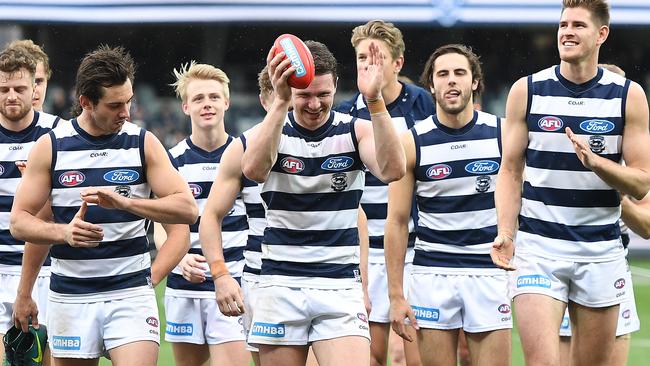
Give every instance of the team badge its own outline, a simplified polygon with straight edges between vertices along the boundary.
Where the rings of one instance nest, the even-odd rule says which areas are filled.
[[[594,135],[589,137],[589,146],[592,152],[598,154],[602,153],[605,149],[605,140],[603,136]]]
[[[491,185],[491,177],[487,175],[483,175],[481,176],[477,176],[476,179],[476,186],[475,188],[477,192],[482,193],[487,192],[489,189]]]
[[[120,195],[127,198],[131,198],[131,187],[127,185],[119,185],[115,187],[114,191]]]
[[[347,186],[347,175],[344,173],[335,173],[332,175],[331,182],[331,187],[335,192],[339,192],[344,190]]]

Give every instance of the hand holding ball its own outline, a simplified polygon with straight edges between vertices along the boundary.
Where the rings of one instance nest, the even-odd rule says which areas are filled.
[[[283,34],[275,40],[274,44],[273,57],[279,52],[285,52],[285,57],[290,60],[292,65],[297,70],[288,78],[288,83],[291,87],[299,89],[304,89],[308,87],[314,78],[315,72],[314,62],[311,53],[305,44],[296,36],[289,34]]]

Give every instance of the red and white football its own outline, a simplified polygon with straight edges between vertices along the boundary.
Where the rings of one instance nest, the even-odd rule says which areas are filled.
[[[282,50],[285,53],[286,57],[290,59],[292,66],[294,66],[296,70],[288,79],[288,83],[291,87],[299,89],[304,89],[308,87],[312,81],[315,75],[315,70],[313,58],[307,46],[297,37],[291,34],[284,34],[275,39],[273,56]]]

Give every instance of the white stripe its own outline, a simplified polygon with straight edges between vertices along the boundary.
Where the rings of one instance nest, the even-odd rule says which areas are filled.
[[[486,159],[486,157],[500,157],[497,140],[493,138],[479,140],[463,140],[440,144],[421,146],[420,165],[426,165],[438,163],[442,161],[449,162],[461,160],[478,159]]]
[[[347,229],[357,227],[357,222],[358,208],[342,210],[336,212],[326,211],[301,212],[278,210],[268,210],[267,221],[269,227],[278,228],[284,228],[292,230],[328,230]]]
[[[401,134],[409,129],[407,125],[406,120],[403,116],[394,116],[396,117],[391,117],[395,131],[399,134]]]
[[[476,194],[476,180],[477,176],[470,176],[461,178],[445,179],[427,182],[418,181],[416,187],[416,194],[420,197],[432,197],[461,196]],[[496,175],[490,175],[491,181],[490,187],[487,192],[494,192],[496,185]]]
[[[9,230],[10,224],[10,212],[0,212],[0,230]]]
[[[620,207],[602,207],[595,209],[590,207],[586,208],[576,207],[548,206],[541,202],[522,198],[521,216],[566,225],[574,226],[583,225],[605,225],[612,224],[614,218],[620,217]]]
[[[17,188],[21,180],[21,178],[6,178],[0,180],[1,184],[0,185],[0,195],[5,196],[14,196],[17,190]]]
[[[101,149],[101,148],[76,151],[57,151],[56,170],[75,170],[97,168],[107,168],[118,167],[121,169],[127,169],[130,167],[138,167],[142,165],[139,148],[136,147],[128,149]],[[108,153],[108,156],[90,157],[90,155],[97,152]]]
[[[325,174],[317,176],[300,176],[298,180],[294,175],[276,172],[272,171],[263,186],[262,192],[274,192],[295,193],[298,191],[302,193],[333,193],[332,187],[331,174]],[[353,190],[363,190],[365,183],[365,176],[363,172],[357,171],[344,172],[347,177],[348,191]]]
[[[248,230],[244,230],[240,231],[232,232],[222,231],[222,245],[224,249],[240,247],[245,247],[248,237]]]
[[[387,203],[388,199],[388,186],[387,185],[383,186],[365,186],[364,189],[360,203]]]
[[[56,258],[52,258],[51,272],[62,276],[79,278],[106,277],[127,274],[143,270],[150,267],[151,262],[149,253],[127,257],[98,259],[76,260],[61,260]]]
[[[547,96],[533,95],[531,103],[530,113],[535,114],[557,116],[561,116],[584,117],[593,115],[594,111],[598,111],[599,118],[606,118],[621,117],[621,98],[612,99],[592,98],[576,98],[553,96]],[[570,102],[578,100],[582,103],[573,106]]]
[[[262,236],[266,227],[266,219],[264,218],[250,218],[249,216],[248,220],[249,228],[249,235],[260,236]]]
[[[437,127],[433,121],[433,118],[434,117],[430,116],[423,120],[421,120],[415,121],[414,129],[417,134],[418,135],[422,135],[427,133],[434,129],[438,128]]]
[[[80,206],[82,201],[81,198],[81,192],[89,187],[72,187],[70,188],[56,188],[52,189],[51,197],[52,199],[52,206],[63,207]],[[135,185],[131,185],[131,198],[141,198],[145,199],[150,197],[150,186],[146,183]],[[98,188],[114,191],[117,186],[102,186]]]
[[[168,150],[171,156],[176,159],[186,151],[190,149],[186,139],[183,139],[176,145]]]
[[[615,260],[624,256],[624,250],[620,238],[607,241],[591,242],[571,241],[545,237],[521,231],[517,232],[515,240],[515,245],[518,250],[532,253],[547,258],[577,262],[598,262]]]
[[[250,267],[254,269],[260,269],[261,267],[262,259],[262,253],[260,252],[252,251],[248,250],[244,252],[244,253],[246,264]]]
[[[0,155],[4,161],[16,161],[27,160],[28,155],[36,141],[30,141],[28,142],[0,143]]]
[[[555,66],[552,66],[548,68],[540,71],[532,75],[532,81],[533,83],[546,80],[551,80],[558,81],[558,79],[555,73]]]
[[[220,163],[198,163],[196,164],[186,164],[180,167],[179,168],[179,172],[184,179],[188,182],[192,183],[207,182],[213,182],[217,174]]]
[[[603,68],[603,73],[602,77],[599,81],[599,84],[603,85],[614,84],[621,86],[625,86],[626,78],[622,76]]]
[[[484,228],[496,225],[496,208],[465,212],[443,213],[429,213],[419,212],[419,225],[435,230],[441,230],[445,231],[454,230],[468,230]]]
[[[387,220],[381,219],[368,219],[367,222],[367,227],[369,235],[370,236],[382,236],[384,235],[385,225],[385,221]]]
[[[262,258],[278,261],[285,261],[289,260],[293,262],[308,263],[352,264],[359,263],[359,245],[330,247],[332,246],[318,246],[268,245],[262,244]]]
[[[584,190],[611,190],[612,188],[608,185],[594,173],[590,171],[579,172],[563,170],[550,170],[528,167],[525,168],[525,176],[527,181],[535,187],[563,189]]]
[[[290,137],[282,134],[278,153],[286,154],[300,158],[313,158],[322,157],[330,155],[338,155],[353,154],[356,150],[350,133],[338,135],[330,136],[316,142],[308,142],[299,137]]]
[[[242,199],[244,203],[251,204],[261,204],[263,201],[260,194],[262,190],[262,184],[258,184],[258,185],[250,187],[244,187],[241,192]]]
[[[419,250],[423,250],[429,252],[440,252],[460,254],[489,254],[493,243],[492,242],[480,244],[463,246],[461,245],[452,245],[436,243],[432,243],[417,239],[416,240],[415,247]]]
[[[145,223],[145,219],[140,220],[131,222],[109,223],[98,224],[102,227],[104,236],[103,241],[106,242],[129,239],[138,237],[142,236],[146,236]]]
[[[576,154],[570,139],[563,133],[529,132],[529,141],[528,148],[533,150],[553,152],[572,153]],[[605,150],[600,154],[615,154],[621,152],[622,144],[623,139],[621,135],[603,135],[605,146]],[[588,143],[589,135],[578,133],[582,131],[573,131],[579,138]]]

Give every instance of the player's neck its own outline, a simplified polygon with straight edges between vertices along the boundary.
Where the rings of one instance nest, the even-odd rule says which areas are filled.
[[[436,114],[438,121],[445,126],[454,129],[458,129],[462,128],[472,121],[474,114],[473,103],[468,103],[467,107],[460,112],[455,114],[448,113],[438,106]]]
[[[208,152],[213,151],[224,145],[227,140],[228,136],[223,126],[223,123],[219,124],[219,125],[206,128],[197,128],[193,127],[192,132],[190,139],[194,145]]]
[[[32,108],[29,113],[28,113],[21,119],[17,121],[12,121],[8,119],[3,115],[0,115],[0,124],[4,129],[15,132],[19,132],[27,128],[32,122],[34,118],[34,109]]]
[[[383,88],[381,92],[383,98],[386,105],[393,103],[399,96],[402,90],[402,85],[399,81],[395,80],[390,83]]]
[[[594,60],[585,60],[578,62],[571,63],[563,61],[560,64],[560,74],[566,79],[576,84],[582,84],[592,79],[596,76],[598,71],[597,64],[597,58]]]

